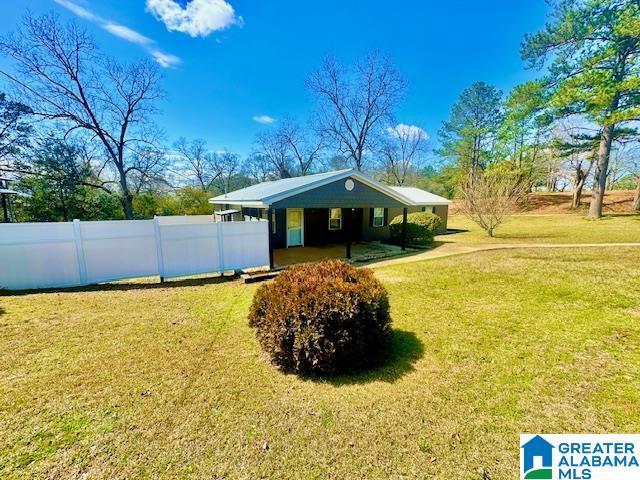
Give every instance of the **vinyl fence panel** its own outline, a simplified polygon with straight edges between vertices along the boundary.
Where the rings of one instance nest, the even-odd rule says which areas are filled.
[[[219,223],[211,222],[196,224],[178,224],[160,225],[161,247],[163,268],[162,277],[174,277],[211,272],[222,271],[218,247]]]
[[[87,278],[87,283],[95,283],[122,279],[158,275],[158,269],[154,225],[154,220],[120,220],[118,221],[102,221],[80,222],[81,228],[81,236],[86,264]]]
[[[257,265],[269,265],[268,237],[268,221],[255,221],[253,222],[225,222],[219,223],[222,230],[222,249],[225,269],[242,269],[251,267]]]
[[[176,277],[264,266],[269,265],[268,244],[268,225],[266,221],[254,222],[214,222],[212,216],[185,216],[181,217],[158,217],[154,220],[8,224],[0,225],[0,288],[19,289],[65,287],[146,276]]]
[[[15,289],[62,287],[72,286],[81,284],[76,244],[74,234],[74,228],[72,223],[31,223],[27,224],[0,224],[0,287]]]

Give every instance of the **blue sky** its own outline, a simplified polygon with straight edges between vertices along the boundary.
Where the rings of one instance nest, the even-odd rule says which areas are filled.
[[[544,24],[547,6],[543,0],[478,0],[381,2],[353,0],[300,1],[296,0],[176,0],[132,0],[14,0],[3,2],[0,32],[11,32],[28,7],[34,14],[54,10],[67,19],[74,18],[92,32],[100,46],[112,55],[126,60],[154,54],[165,65],[163,86],[168,94],[157,121],[166,131],[169,144],[181,136],[206,139],[211,149],[227,148],[243,155],[249,153],[257,133],[272,126],[260,123],[253,118],[268,116],[277,122],[286,116],[305,121],[310,115],[314,104],[303,82],[319,66],[324,56],[331,54],[348,64],[374,48],[391,57],[408,82],[408,94],[397,110],[397,122],[419,126],[429,133],[432,146],[437,144],[437,132],[461,90],[475,81],[482,80],[507,91],[516,84],[534,77],[538,73],[526,70],[519,56],[519,47],[525,33],[536,31]]]

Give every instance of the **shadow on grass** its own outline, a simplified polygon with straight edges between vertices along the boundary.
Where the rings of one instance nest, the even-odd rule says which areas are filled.
[[[313,382],[330,384],[336,387],[340,387],[345,385],[364,384],[377,381],[392,383],[414,370],[414,364],[424,355],[424,344],[413,332],[401,330],[393,330],[392,341],[390,351],[385,360],[378,366],[371,369],[353,372],[348,374],[343,374],[331,377],[327,376],[304,376],[305,379]]]
[[[439,235],[437,236],[441,236],[454,234],[463,233],[469,232],[471,230],[465,229],[451,228],[447,228],[447,229],[445,232],[437,234]]]
[[[214,284],[226,283],[237,279],[237,276],[216,276],[218,277],[192,278],[172,280],[165,281],[164,283],[147,281],[135,281],[108,283],[74,287],[24,290],[4,290],[0,289],[0,297],[5,296],[15,296],[45,293],[61,293],[109,291],[128,291],[173,288],[180,287],[203,286]]]
[[[413,246],[411,245],[407,246],[408,250],[404,252],[393,255],[356,262],[358,266],[367,266],[397,258],[406,258],[421,254],[427,251],[434,250],[446,244],[456,243],[452,241],[434,241],[429,244]]]

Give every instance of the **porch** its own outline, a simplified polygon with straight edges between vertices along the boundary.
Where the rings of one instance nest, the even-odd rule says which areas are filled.
[[[335,243],[326,245],[283,248],[274,249],[274,268],[280,268],[299,263],[314,262],[320,261],[326,259],[345,259],[346,251],[344,243]],[[401,255],[407,252],[400,246],[387,244],[377,241],[364,242],[359,241],[351,244],[351,262],[364,262]]]

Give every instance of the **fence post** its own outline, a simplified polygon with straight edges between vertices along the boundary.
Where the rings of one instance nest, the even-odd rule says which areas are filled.
[[[80,284],[85,286],[88,282],[87,279],[87,275],[86,262],[82,238],[81,227],[79,219],[74,219],[72,223],[73,225],[74,238],[76,250],[79,273]]]
[[[161,232],[158,218],[154,215],[154,226],[155,238],[157,257],[158,273],[160,278],[160,283],[164,283],[165,271],[164,266],[164,262],[162,246]]]
[[[223,222],[216,222],[217,228],[217,234],[218,252],[220,268],[220,274],[224,274],[225,269],[224,266],[225,262],[224,262],[223,233],[222,228]]]
[[[405,208],[403,208],[403,215],[402,232],[402,236],[401,247],[402,251],[405,251],[406,249],[407,226],[407,218],[408,210],[405,206]]]
[[[273,228],[273,220],[274,210],[271,208],[267,208],[267,235],[269,255],[269,267],[271,270],[274,269],[275,264],[274,259],[273,240],[272,238]]]

